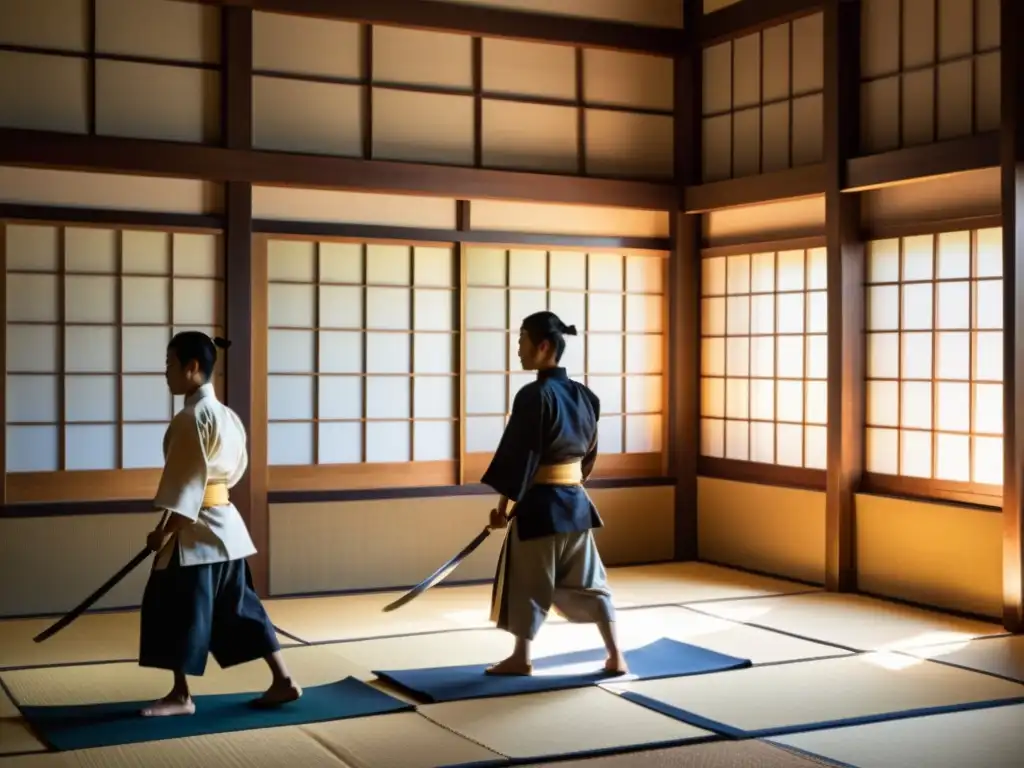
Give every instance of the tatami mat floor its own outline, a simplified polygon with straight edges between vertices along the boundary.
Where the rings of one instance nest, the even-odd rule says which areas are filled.
[[[665,637],[753,662],[744,669],[656,681],[614,682],[595,687],[416,706],[416,711],[67,752],[51,752],[21,717],[18,707],[146,700],[165,693],[167,677],[136,666],[138,615],[132,611],[88,615],[42,645],[31,641],[51,620],[0,620],[0,768],[161,766],[167,768],[241,766],[247,767],[404,768],[554,764],[588,768],[806,768],[823,765],[886,768],[1019,767],[1024,739],[1024,637],[1007,637],[998,624],[969,620],[865,597],[828,594],[803,585],[704,564],[690,563],[611,569],[622,639],[629,650]],[[486,663],[509,651],[510,639],[487,625],[489,586],[440,587],[393,614],[379,611],[395,594],[278,599],[267,602],[293,673],[307,688],[352,676],[381,688],[372,671]],[[265,687],[268,673],[260,662],[222,671],[212,661],[205,677],[192,680],[195,694],[249,692]],[[538,657],[600,646],[595,630],[553,618],[537,640]]]

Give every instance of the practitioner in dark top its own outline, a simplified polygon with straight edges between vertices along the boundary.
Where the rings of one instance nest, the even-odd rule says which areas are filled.
[[[514,400],[511,417],[491,463],[481,480],[501,495],[497,508],[491,511],[491,527],[508,529],[498,565],[492,597],[491,620],[517,638],[512,656],[488,669],[490,675],[528,675],[532,673],[531,644],[552,606],[570,622],[597,624],[608,652],[605,671],[616,676],[629,671],[614,632],[615,613],[603,566],[592,532],[604,524],[583,486],[593,469],[597,456],[597,429],[600,410],[599,398],[581,383],[571,380],[559,363],[565,348],[564,335],[576,336],[575,326],[567,326],[552,312],[538,312],[526,318],[521,326],[518,353],[523,369],[537,371],[537,379],[520,390]],[[508,516],[509,501],[515,504],[511,521]]]

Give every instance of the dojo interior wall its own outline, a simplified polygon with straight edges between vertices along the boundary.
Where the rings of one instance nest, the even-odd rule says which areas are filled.
[[[862,23],[862,155],[995,130],[999,123],[999,14],[998,1],[864,0]],[[866,462],[879,487],[862,489],[855,501],[855,541],[858,588],[865,592],[998,617],[1002,609],[1002,522],[998,487],[972,471],[970,493],[957,497],[946,489],[936,466],[927,471],[905,466],[894,470],[884,448],[868,438]],[[704,435],[698,493],[699,556],[704,559],[822,583],[825,577],[825,499],[823,475],[807,475],[806,468],[728,460],[728,438],[722,430],[722,442]],[[903,242],[905,248],[939,247],[939,239],[979,231],[998,232],[1001,195],[998,167],[860,192],[863,240],[868,243],[865,261],[870,266],[871,242]],[[786,38],[785,25],[705,50],[705,178],[727,178],[731,159],[733,176],[757,173],[754,156],[740,158],[728,145],[728,116],[712,114],[730,109],[734,147],[739,146],[738,132],[750,129],[743,143],[760,149],[765,162],[773,156],[772,105],[761,106],[758,122],[755,88],[741,105],[735,101],[743,86],[728,76],[730,44],[733,78],[741,70],[754,74],[745,84],[757,83],[757,53],[761,56],[762,87],[778,78],[778,104],[784,104],[787,64],[784,46],[771,43]],[[824,198],[807,198],[712,211],[703,217],[703,242],[709,253],[756,254],[794,248],[794,238],[824,239]],[[868,355],[868,431],[909,433],[906,422],[891,423],[888,413],[872,424],[872,398],[878,412],[894,410],[892,392],[873,391]],[[974,416],[963,437],[991,443],[1001,470],[1000,428],[979,428],[975,395],[962,406]],[[1000,335],[1000,298],[995,290],[986,301],[994,303],[992,319],[971,318],[972,333]],[[789,82],[795,131],[798,99],[804,99],[809,113],[813,95],[799,95],[798,80],[820,82],[818,63]],[[956,409],[935,400],[932,428],[923,430],[934,446]],[[820,33],[820,15],[791,22],[793,41]],[[702,403],[704,424],[728,404],[705,388]],[[1000,401],[1001,385],[972,372],[972,387],[985,387],[988,400]],[[977,285],[999,277],[971,272],[971,312],[978,312]],[[807,152],[820,131],[820,111],[812,122],[803,121]],[[946,324],[936,299],[932,328],[960,328]],[[964,297],[946,303],[957,313],[967,313]],[[774,169],[784,167],[785,152],[778,151]],[[708,142],[709,127],[716,119],[721,125]],[[998,360],[981,350],[987,364],[998,367]],[[887,484],[880,463],[895,477]],[[924,384],[937,375],[901,384]],[[808,62],[817,55],[806,49],[801,54]],[[735,416],[737,427],[749,417]],[[972,362],[979,362],[977,341]],[[702,335],[710,318],[704,313]]]

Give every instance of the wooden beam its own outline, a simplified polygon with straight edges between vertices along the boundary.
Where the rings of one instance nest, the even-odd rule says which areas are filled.
[[[669,425],[669,472],[675,478],[674,555],[679,562],[698,558],[698,534],[697,487],[700,423],[700,268],[701,216],[682,211],[682,194],[670,222],[673,247],[669,263]],[[699,181],[701,171],[702,133],[701,113],[703,58],[698,51],[688,51],[676,57],[674,73],[675,100],[674,141],[676,176],[681,185]],[[686,26],[692,28],[702,10],[700,0],[683,0]]]
[[[233,343],[226,355],[226,402],[239,416],[248,434],[249,470],[232,491],[233,500],[245,520],[257,551],[248,561],[255,589],[260,596],[269,596],[269,532],[265,454],[257,448],[265,439],[266,424],[254,417],[253,377],[253,358],[256,353],[253,328],[252,187],[247,181],[230,180],[225,186],[223,248],[225,279],[226,335]],[[222,132],[225,147],[231,151],[245,152],[251,149],[252,131],[252,65],[253,21],[252,12],[244,8],[225,8],[222,21],[223,63],[221,96]]]
[[[785,199],[806,197],[825,194],[825,166],[821,163],[766,174],[694,185],[685,187],[685,212],[689,214],[706,212],[719,209]]]
[[[216,182],[243,181],[255,185],[287,186],[474,199],[495,199],[632,208],[650,210],[676,210],[680,193],[674,184],[592,178],[514,171],[506,171],[253,150],[127,138],[82,136],[16,129],[0,129],[0,164],[70,170],[188,178]]]
[[[701,47],[707,47],[714,44],[746,35],[820,11],[824,0],[741,0],[741,1],[709,14],[704,15],[698,20],[697,35]]]
[[[682,29],[644,25],[571,16],[452,3],[435,0],[197,0],[206,4],[249,8],[256,11],[317,17],[365,23],[417,28],[474,35],[660,54],[670,56],[681,49],[687,36]]]
[[[864,245],[860,238],[860,196],[842,193],[849,158],[858,145],[860,121],[860,0],[826,0],[824,12],[824,140],[826,179],[826,221],[828,332],[828,369],[825,585],[830,591],[852,591],[856,588],[855,495],[863,473],[865,384],[864,375]]]
[[[1001,0],[1001,152],[1003,227],[1004,341],[1004,474],[1003,497],[1003,622],[1008,631],[1024,633],[1024,505],[1024,364],[1024,259],[1024,53],[1020,49],[1020,36],[1024,31],[1024,8],[1019,0]]]
[[[914,147],[890,151],[868,156],[852,158],[848,162],[844,192],[859,191],[967,171],[998,167],[1000,163],[1000,141],[998,132],[991,132]]]

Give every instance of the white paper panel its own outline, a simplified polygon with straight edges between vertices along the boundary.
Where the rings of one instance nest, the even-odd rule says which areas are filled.
[[[167,425],[161,424],[154,425],[146,424],[125,424],[122,430],[122,468],[128,469],[143,468],[163,468],[164,462],[162,447]]]
[[[367,422],[366,426],[366,462],[371,463],[391,463],[408,462],[411,458],[411,431],[409,422]]]
[[[262,149],[356,157],[362,155],[361,89],[357,86],[330,83],[304,82],[288,79],[257,76],[253,82],[253,146]],[[297,190],[288,190],[284,196],[297,194]],[[254,217],[256,214],[256,196],[254,191]]]
[[[362,462],[363,424],[356,422],[320,422],[318,426],[318,456],[319,464],[350,464]]]
[[[6,426],[6,463],[8,472],[39,472],[56,471],[60,465],[59,452],[59,439],[58,428],[54,426]]]
[[[65,468],[70,471],[103,470],[117,469],[117,449],[118,442],[117,427],[114,423],[103,425],[71,425],[65,428]]]
[[[253,16],[253,67],[262,70],[355,79],[361,76],[362,47],[359,24],[312,17],[255,12]]]
[[[319,380],[319,410],[318,414],[320,419],[361,419],[363,415],[363,378],[359,376],[328,376],[320,375]]]
[[[376,83],[414,84],[440,87],[472,89],[472,37],[465,35],[441,32],[374,25],[373,30],[373,79]]]

